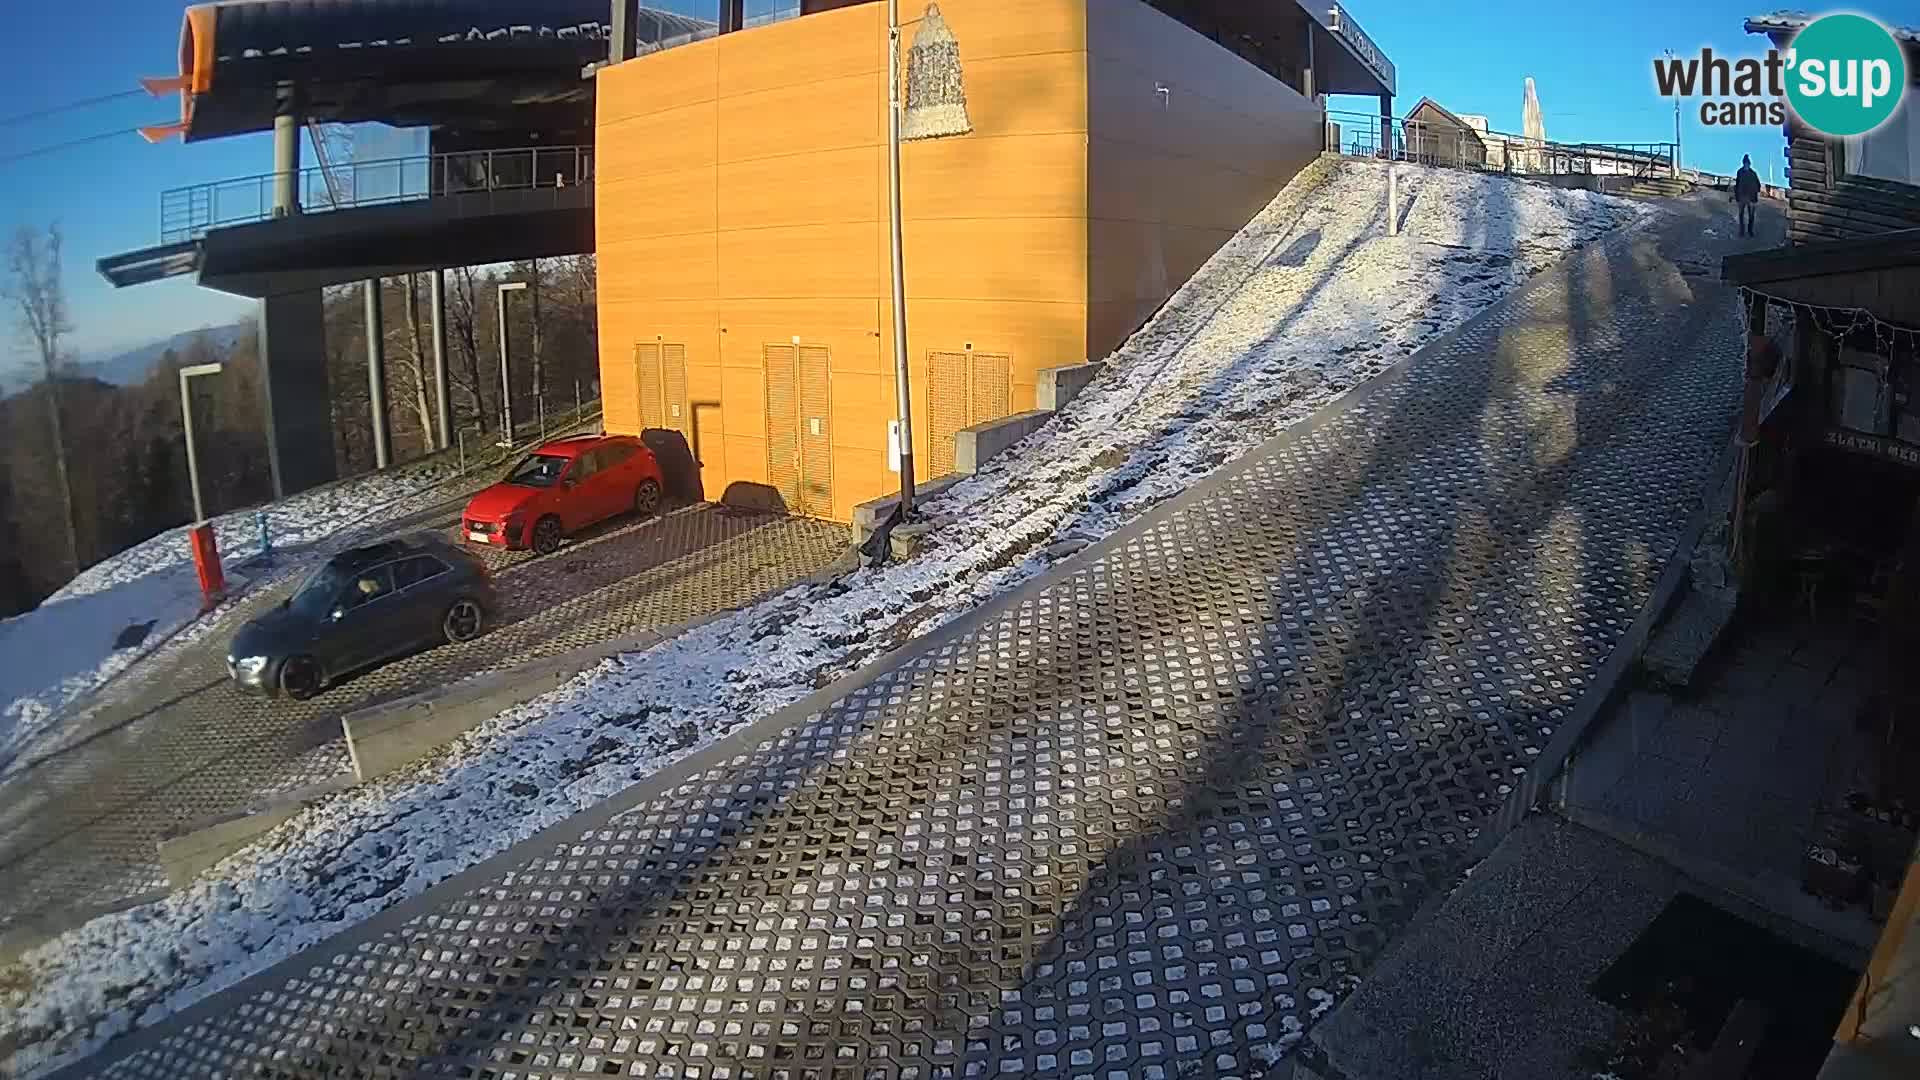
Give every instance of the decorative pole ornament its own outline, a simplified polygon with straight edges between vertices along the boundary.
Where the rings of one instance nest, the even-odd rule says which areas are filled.
[[[973,130],[967,113],[958,43],[941,14],[937,3],[929,3],[914,37],[907,62],[906,83],[907,92],[901,127],[901,139],[908,141],[965,135]]]
[[[906,60],[907,98],[901,98],[901,31],[898,0],[887,0],[888,181],[890,232],[891,292],[899,440],[900,499],[891,520],[896,524],[908,520],[914,512],[916,491],[907,332],[900,147],[904,140],[965,135],[973,130],[966,113],[958,44],[935,3],[929,3]],[[885,549],[884,539],[877,550]]]

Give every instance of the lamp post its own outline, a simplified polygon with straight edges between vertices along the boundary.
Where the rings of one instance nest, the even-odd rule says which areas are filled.
[[[901,476],[900,518],[904,521],[914,510],[915,488],[904,279],[900,146],[902,141],[965,135],[972,130],[966,111],[957,44],[936,3],[929,3],[916,33],[906,73],[907,95],[903,105],[900,62],[901,30],[897,0],[888,0],[888,167],[892,300]]]
[[[198,469],[189,386],[189,379],[217,374],[223,370],[223,363],[215,362],[179,368],[178,372],[185,442],[195,523],[203,523],[205,519],[202,493]]]
[[[1681,115],[1681,100],[1676,96],[1674,106],[1675,132],[1672,173],[1676,177],[1682,176],[1681,133],[1682,122]],[[1676,57],[1672,49],[1665,49],[1664,54],[1671,62]]]
[[[523,281],[501,283],[498,287],[498,328],[500,352],[500,367],[503,419],[502,436],[498,445],[510,449],[514,441],[514,433],[509,375],[509,351],[506,295],[510,292],[525,290],[528,284]]]
[[[901,172],[900,24],[897,0],[888,0],[888,78],[889,92],[888,163],[892,306],[898,421],[900,436],[900,514],[903,521],[914,510],[915,480],[904,286]]]

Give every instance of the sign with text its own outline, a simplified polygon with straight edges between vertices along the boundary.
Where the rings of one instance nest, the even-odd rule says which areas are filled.
[[[1823,433],[1822,440],[1823,444],[1834,448],[1875,457],[1911,467],[1920,468],[1920,447],[1895,439],[1829,427]]]
[[[1328,9],[1327,27],[1344,40],[1362,62],[1391,92],[1397,89],[1394,67],[1384,54],[1346,10],[1337,2]]]

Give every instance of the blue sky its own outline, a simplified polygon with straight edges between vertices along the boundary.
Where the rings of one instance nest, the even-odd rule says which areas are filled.
[[[1551,138],[1566,140],[1653,141],[1671,139],[1674,111],[1653,90],[1650,59],[1666,47],[1686,56],[1706,44],[1730,56],[1759,54],[1766,42],[1741,30],[1745,16],[1771,8],[1761,0],[1623,0],[1610,4],[1436,3],[1432,0],[1349,0],[1349,11],[1398,67],[1402,116],[1424,94],[1459,112],[1486,114],[1496,129],[1519,132],[1523,79],[1536,78]],[[257,174],[271,168],[271,147],[263,135],[188,145],[176,141],[149,146],[135,134],[15,161],[5,158],[62,141],[177,118],[176,100],[140,96],[0,128],[0,235],[17,226],[60,222],[67,236],[67,288],[76,326],[71,349],[83,358],[249,314],[253,302],[198,288],[182,279],[114,291],[91,269],[95,258],[157,242],[159,194],[165,188]],[[182,6],[177,0],[69,0],[11,5],[3,55],[11,89],[0,119],[133,87],[138,76],[174,74]],[[1687,163],[1727,173],[1749,152],[1762,171],[1780,160],[1782,140],[1773,129],[1711,129],[1686,114],[1683,135]],[[1920,0],[1853,7],[1900,25],[1920,23]],[[9,320],[0,356],[18,362]],[[1336,99],[1333,107],[1364,107],[1364,102]]]

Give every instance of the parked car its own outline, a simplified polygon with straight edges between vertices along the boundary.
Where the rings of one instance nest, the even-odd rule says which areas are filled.
[[[503,480],[474,495],[463,514],[462,528],[466,541],[518,550],[530,548],[543,555],[557,550],[566,535],[623,512],[647,514],[657,511],[662,498],[663,476],[655,456],[639,439],[627,436],[583,435],[546,443],[516,463]]]
[[[423,532],[346,551],[328,560],[278,606],[245,624],[234,636],[226,659],[230,676],[245,691],[305,700],[354,672],[433,644],[466,642],[480,636],[498,604],[486,564],[441,534]]]

